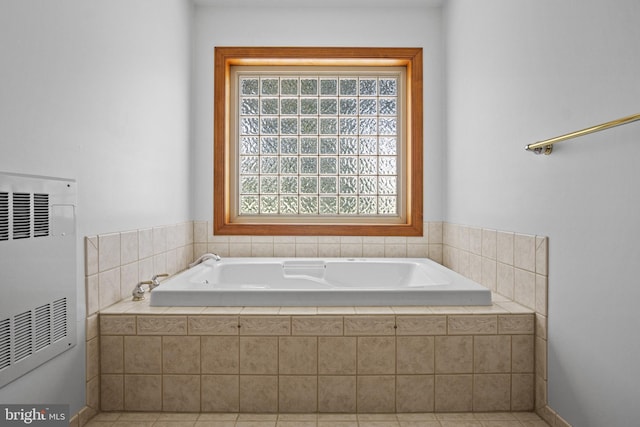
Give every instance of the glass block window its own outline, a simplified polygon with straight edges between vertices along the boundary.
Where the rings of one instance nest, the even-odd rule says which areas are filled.
[[[340,75],[333,70],[323,73],[264,74],[239,72],[237,76],[238,95],[237,106],[237,132],[240,147],[238,159],[239,203],[238,215],[243,215],[394,216],[399,213],[399,171],[400,97],[401,77],[398,73],[370,74],[358,75],[351,71]]]
[[[292,48],[216,47],[214,70],[214,234],[321,235],[422,235],[422,51],[418,48]]]

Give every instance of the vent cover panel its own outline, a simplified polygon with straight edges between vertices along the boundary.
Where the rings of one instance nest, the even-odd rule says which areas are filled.
[[[13,193],[13,239],[23,239],[31,237],[31,195],[27,193]]]
[[[33,216],[34,220],[34,237],[44,237],[49,235],[49,194],[34,194],[34,212]]]
[[[0,172],[0,285],[4,290],[0,296],[0,388],[76,345],[76,185],[74,180],[41,177]],[[48,368],[43,367],[42,375],[49,375]]]
[[[9,194],[6,192],[0,192],[0,241],[9,240]]]

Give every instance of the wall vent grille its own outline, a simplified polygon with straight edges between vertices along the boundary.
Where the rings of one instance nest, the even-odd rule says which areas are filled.
[[[1,371],[11,365],[11,352],[10,319],[5,319],[0,322],[0,371]]]
[[[47,304],[35,309],[35,350],[36,352],[46,347],[51,344],[51,313],[50,304]]]
[[[50,235],[50,194],[40,193],[15,192],[11,193],[5,192],[0,192],[0,241],[25,239],[41,237],[46,237]]]
[[[63,298],[57,300],[53,302],[53,329],[52,338],[54,342],[67,337],[68,332],[67,329],[67,298]]]
[[[9,239],[9,194],[6,192],[0,192],[0,241],[4,241]]]
[[[45,237],[49,235],[49,194],[34,194],[34,216],[33,214],[34,222],[34,237]]]
[[[31,237],[31,195],[28,193],[13,193],[13,240],[29,238]]]
[[[33,339],[32,316],[32,311],[28,311],[14,316],[14,331],[15,351],[14,358],[15,362],[25,359],[33,354]]]

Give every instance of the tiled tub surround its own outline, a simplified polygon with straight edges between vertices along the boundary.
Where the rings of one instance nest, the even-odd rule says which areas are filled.
[[[79,420],[81,425],[98,410],[100,403],[100,370],[100,355],[98,318],[96,313],[109,298],[99,299],[99,276],[116,257],[107,255],[100,268],[100,240],[105,241],[101,248],[111,252],[118,251],[113,234],[120,235],[120,264],[111,269],[123,268],[126,272],[129,264],[138,263],[138,278],[134,279],[134,274],[128,275],[133,286],[136,280],[146,280],[164,267],[178,265],[184,268],[189,261],[206,252],[216,252],[226,256],[426,256],[495,290],[505,293],[510,298],[521,303],[525,306],[505,300],[498,302],[500,308],[513,314],[534,315],[531,311],[535,309],[534,367],[536,411],[552,425],[568,425],[546,403],[546,324],[547,238],[436,222],[425,223],[425,236],[417,238],[349,237],[215,236],[211,235],[211,222],[195,221],[187,223],[138,231],[138,260],[133,262],[122,245],[133,245],[132,232],[115,233],[87,238],[87,294],[88,298],[87,341],[87,410]],[[121,293],[128,293],[131,289],[113,274],[104,276],[102,283],[119,283]],[[149,255],[149,230],[151,230],[151,241],[159,244]],[[184,249],[170,242],[184,242]],[[437,410],[434,387],[433,410]],[[124,393],[124,371],[120,374]],[[176,257],[181,259],[180,264],[172,262]],[[462,377],[474,374],[451,374]],[[182,238],[176,230],[183,230]],[[168,243],[163,246],[165,237]]]
[[[332,307],[162,308],[124,301],[100,313],[101,409],[105,411],[231,412],[327,413],[509,411],[532,411],[534,402],[534,313],[522,307],[515,311],[511,302],[497,302],[491,307]]]
[[[548,278],[548,238],[544,237],[448,223],[443,223],[443,265],[481,284],[520,305],[532,310],[535,314],[535,411],[551,425],[564,426],[569,424],[547,404],[547,332]],[[500,303],[507,308],[508,304]]]

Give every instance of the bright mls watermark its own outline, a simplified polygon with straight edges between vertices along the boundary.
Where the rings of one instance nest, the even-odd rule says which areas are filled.
[[[0,405],[0,426],[39,426],[54,427],[63,426],[68,427],[69,423],[69,405],[64,404],[38,405],[21,405],[14,404],[10,405]]]

